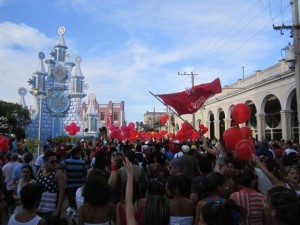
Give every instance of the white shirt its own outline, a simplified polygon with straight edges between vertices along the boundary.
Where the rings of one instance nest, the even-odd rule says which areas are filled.
[[[184,152],[180,151],[174,155],[174,158],[178,158],[184,155],[183,154],[183,153]]]
[[[22,164],[17,161],[15,161],[13,162],[11,161],[9,162],[3,166],[2,170],[5,177],[6,187],[8,191],[15,190],[15,184],[13,182],[13,172],[14,168]]]
[[[272,182],[270,180],[260,168],[255,168],[255,171],[258,178],[258,190],[261,192],[266,194],[268,190],[272,188],[273,186]]]
[[[44,154],[42,154],[36,158],[35,165],[40,167],[41,168],[45,167],[44,166],[44,159],[43,161]]]
[[[285,149],[285,153],[288,155],[291,153],[297,153],[297,154],[299,153],[295,150],[290,148],[286,148],[288,149]]]

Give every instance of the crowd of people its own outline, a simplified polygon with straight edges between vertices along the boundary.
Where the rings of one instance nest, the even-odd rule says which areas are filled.
[[[242,225],[296,225],[300,223],[299,145],[289,140],[268,140],[256,141],[256,150],[251,160],[244,161],[237,158],[233,152],[226,150],[224,141],[201,137],[198,141],[158,140],[154,139],[137,141],[133,143],[100,138],[88,141],[83,139],[75,145],[68,141],[64,143],[55,143],[49,139],[43,147],[43,153],[34,160],[33,155],[25,150],[11,150],[5,154],[1,153],[0,196],[0,214],[1,224],[16,225],[26,224],[51,225],[67,224],[90,225]]]

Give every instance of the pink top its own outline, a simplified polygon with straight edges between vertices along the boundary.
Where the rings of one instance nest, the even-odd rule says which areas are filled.
[[[247,210],[246,225],[263,225],[264,214],[263,201],[263,194],[258,192],[255,190],[247,188],[243,188],[238,192],[233,192],[230,198],[234,200],[236,204],[246,209]]]

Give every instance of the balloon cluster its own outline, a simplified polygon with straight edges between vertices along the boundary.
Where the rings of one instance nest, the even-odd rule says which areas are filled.
[[[199,134],[193,129],[192,125],[186,122],[181,124],[181,129],[176,132],[175,138],[181,142],[184,142],[190,140],[197,140],[199,138]]]
[[[127,139],[133,140],[133,137],[135,137],[137,133],[137,131],[133,128],[135,128],[135,124],[132,122],[131,122],[127,125],[123,125],[122,124],[121,129],[112,124],[109,128],[110,129],[110,133],[109,137],[113,139],[116,139],[120,141]]]
[[[200,136],[203,136],[208,130],[207,126],[206,128],[204,124],[200,124],[199,126],[199,130]]]
[[[7,152],[8,151],[10,147],[9,146],[9,138],[4,136],[0,136],[0,148],[3,152]]]
[[[131,142],[135,142],[137,140],[145,140],[143,141],[149,140],[154,138],[155,139],[162,140],[163,138],[167,138],[171,139],[175,137],[173,133],[169,133],[165,130],[162,130],[158,132],[154,131],[150,131],[146,132],[144,131],[140,131],[140,132],[135,129],[135,125],[132,121],[127,125],[122,125],[121,128],[116,127],[115,125],[111,125],[109,128],[110,132],[109,137],[113,139],[117,139],[119,141],[127,140]]]
[[[71,135],[76,135],[76,133],[80,131],[80,127],[75,124],[77,123],[72,122],[72,123],[66,126],[65,125],[65,130]]]
[[[169,118],[169,115],[167,114],[160,116],[160,123],[163,125],[165,125],[167,122]]]
[[[251,160],[252,156],[255,152],[255,145],[252,139],[251,133],[252,133],[251,129],[247,126],[241,127],[238,126],[238,124],[243,123],[249,120],[251,115],[251,110],[249,106],[245,104],[241,103],[239,103],[233,108],[231,112],[231,116],[234,121],[237,125],[229,128],[225,130],[223,134],[223,138],[225,143],[226,150],[232,152],[234,152],[237,157],[242,160]]]

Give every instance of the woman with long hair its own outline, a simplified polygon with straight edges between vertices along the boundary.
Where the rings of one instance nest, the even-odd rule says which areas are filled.
[[[288,166],[284,168],[284,183],[286,187],[295,191],[299,199],[300,197],[300,192],[299,175],[299,167],[295,165],[293,166]]]
[[[242,187],[242,189],[237,192],[235,192],[230,195],[230,199],[231,199],[239,206],[247,210],[247,216],[245,222],[246,225],[263,225],[264,223],[264,213],[263,202],[264,194],[260,193],[256,190],[257,180],[257,176],[253,168],[245,168],[245,169],[241,171],[241,173],[236,176],[237,183],[239,183]]]
[[[115,209],[112,203],[110,202],[111,198],[111,191],[109,186],[105,178],[101,176],[90,176],[88,177],[83,190],[84,204],[80,206],[78,214],[78,224],[81,225],[92,225],[90,224],[97,225],[95,224],[109,225],[111,221],[115,221]]]
[[[147,198],[144,209],[143,218],[143,225],[169,225],[170,219],[170,209],[168,199],[164,196],[152,195]],[[133,178],[134,180],[133,171],[133,166],[131,162],[126,158],[126,165],[125,163],[127,173],[126,192],[125,202],[126,214],[126,219],[127,225],[138,225],[134,215],[133,192]]]
[[[134,212],[135,218],[137,222],[138,225],[142,225],[143,217],[143,212],[146,200],[146,199],[143,198],[139,181],[137,179],[133,179],[133,198]],[[125,200],[126,186],[126,182],[122,187],[122,200],[117,203],[116,208],[116,225],[126,225],[126,217]]]
[[[264,200],[264,206],[267,225],[298,225],[300,220],[300,204],[295,191],[283,186],[277,186],[272,188],[267,192],[267,196]]]
[[[14,211],[14,213],[15,213],[21,210],[22,208],[20,192],[21,192],[22,188],[29,184],[34,183],[36,182],[34,178],[33,171],[31,165],[25,165],[27,164],[23,165],[21,170],[22,172],[22,178],[16,182],[16,187],[14,191],[13,197],[15,200],[16,207]]]
[[[182,224],[187,225],[191,225],[193,224],[196,206],[195,202],[191,199],[185,197],[184,192],[185,179],[181,176],[170,176],[167,180],[166,191],[168,198],[169,196],[170,210],[170,225]]]

